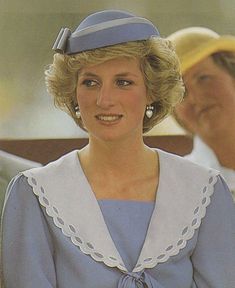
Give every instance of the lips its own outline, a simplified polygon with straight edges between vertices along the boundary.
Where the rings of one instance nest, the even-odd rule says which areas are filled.
[[[98,114],[100,115],[96,115],[95,118],[100,121],[109,123],[117,121],[123,117],[122,115],[118,115],[114,114],[110,115]]]

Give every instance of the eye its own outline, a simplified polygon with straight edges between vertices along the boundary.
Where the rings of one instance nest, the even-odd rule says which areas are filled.
[[[197,79],[199,82],[203,82],[209,80],[211,77],[211,75],[207,74],[202,74],[200,75],[199,75]]]
[[[128,86],[132,84],[134,82],[129,80],[123,79],[118,79],[116,82],[118,86]]]
[[[96,80],[90,79],[86,79],[82,81],[82,85],[86,86],[87,87],[93,87],[98,85],[98,82]]]

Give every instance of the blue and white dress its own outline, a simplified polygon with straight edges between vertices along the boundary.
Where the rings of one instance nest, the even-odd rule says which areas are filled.
[[[201,167],[180,157],[158,150],[160,165],[160,176],[156,202],[127,201],[108,199],[97,200],[81,167],[76,150],[43,167],[31,169],[17,176],[10,184],[4,208],[3,221],[2,265],[5,288],[142,288],[235,288],[235,209],[229,189],[217,171]]]

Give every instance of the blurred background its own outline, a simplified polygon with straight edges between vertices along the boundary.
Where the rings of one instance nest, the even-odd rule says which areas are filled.
[[[74,30],[79,22],[89,14],[99,10],[108,9],[123,9],[149,19],[159,28],[160,33],[164,37],[179,29],[190,26],[204,26],[212,29],[221,34],[235,34],[235,0],[120,0],[95,0],[91,1],[85,0],[69,0],[65,1],[55,0],[0,0],[0,138],[4,139],[45,138],[67,138],[86,137],[85,133],[77,127],[69,116],[55,108],[52,100],[46,91],[44,83],[44,69],[52,60],[53,53],[51,48],[61,27],[68,27]],[[180,129],[172,119],[168,118],[149,132],[153,135],[184,134],[184,131]]]

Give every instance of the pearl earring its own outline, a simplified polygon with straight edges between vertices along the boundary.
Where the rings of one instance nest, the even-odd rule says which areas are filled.
[[[76,107],[75,105],[75,113],[77,118],[80,119],[81,117],[81,115],[78,104]]]
[[[146,108],[146,112],[145,113],[148,119],[149,117],[149,119],[153,116],[154,106],[152,105],[147,105]]]

